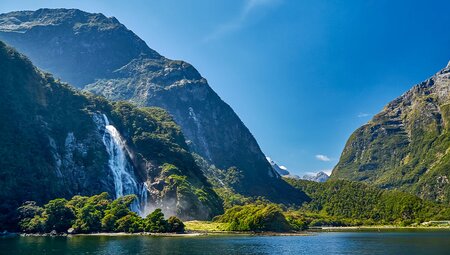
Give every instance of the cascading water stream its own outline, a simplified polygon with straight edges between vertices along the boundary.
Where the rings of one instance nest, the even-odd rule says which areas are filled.
[[[145,216],[150,212],[146,211],[148,210],[148,187],[147,183],[144,182],[142,185],[141,193],[139,195],[141,203],[140,202],[141,206],[140,214]]]
[[[109,155],[108,164],[113,176],[115,191],[115,198],[130,194],[134,194],[139,198],[131,205],[131,209],[141,215],[143,215],[147,206],[148,192],[147,184],[145,182],[140,184],[137,183],[135,178],[133,165],[129,161],[130,156],[128,154],[125,141],[115,127],[109,123],[107,116],[103,114],[101,119],[104,130],[103,138],[103,142]],[[97,119],[96,124],[99,120],[99,116],[96,116]]]

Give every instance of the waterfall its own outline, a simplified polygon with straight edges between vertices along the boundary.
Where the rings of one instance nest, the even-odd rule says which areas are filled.
[[[141,207],[140,214],[145,216],[150,212],[147,212],[148,208],[148,187],[147,183],[144,182],[142,185],[141,193],[139,195],[141,203],[140,202]]]
[[[143,216],[147,204],[148,196],[148,188],[146,182],[138,184],[135,177],[133,165],[129,162],[130,156],[126,148],[126,142],[115,127],[109,123],[108,117],[104,114],[101,117],[94,114],[94,120],[101,129],[103,129],[103,143],[105,146],[109,156],[108,163],[109,169],[111,170],[113,178],[115,191],[115,199],[125,195],[134,194],[139,198],[131,205],[131,209]]]
[[[105,132],[103,136],[103,143],[105,144],[109,157],[108,163],[109,167],[112,172],[114,181],[115,189],[115,197],[117,198],[129,194],[136,194],[137,185],[133,175],[133,168],[128,161],[127,156],[125,150],[125,143],[123,139],[120,134],[114,126],[109,124],[108,118],[104,114],[103,116],[105,124]]]

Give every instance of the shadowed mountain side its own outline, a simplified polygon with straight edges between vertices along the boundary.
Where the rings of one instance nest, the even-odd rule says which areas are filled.
[[[132,32],[114,18],[108,18],[101,14],[93,14],[73,9],[42,9],[35,11],[13,12],[0,15],[0,39],[4,40],[29,56],[39,67],[52,72],[57,76],[78,86],[113,100],[127,100],[141,106],[158,106],[168,111],[180,126],[192,151],[204,158],[210,164],[226,171],[231,168],[236,168],[243,174],[235,190],[249,196],[263,196],[275,202],[292,203],[301,203],[306,197],[303,193],[291,188],[271,167],[253,136],[235,113],[209,86],[193,66],[182,61],[174,61],[161,56],[149,47]]]

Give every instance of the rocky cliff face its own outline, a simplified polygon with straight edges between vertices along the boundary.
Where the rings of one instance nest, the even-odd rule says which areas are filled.
[[[70,197],[77,194],[86,195],[96,194],[106,191],[113,197],[136,193],[138,199],[134,206],[134,210],[144,213],[155,207],[162,207],[168,212],[186,219],[199,218],[209,218],[221,212],[221,202],[206,180],[190,153],[180,129],[163,109],[151,108],[140,109],[127,103],[110,103],[103,99],[76,91],[69,86],[55,81],[51,75],[42,72],[33,66],[29,60],[4,44],[0,42],[0,130],[0,187],[0,224],[6,224],[13,219],[14,210],[25,200],[34,200],[41,203],[57,197]]]
[[[141,106],[157,106],[166,109],[181,127],[190,148],[212,165],[220,169],[236,168],[243,174],[237,191],[249,196],[263,196],[278,202],[299,203],[304,199],[304,194],[294,189],[284,182],[266,160],[253,136],[230,107],[210,88],[206,80],[188,63],[181,61],[174,61],[163,57],[151,49],[140,39],[114,18],[108,18],[100,14],[91,14],[77,10],[57,9],[43,9],[33,12],[14,12],[0,15],[0,38],[28,55],[39,67],[52,72],[59,77],[80,87],[113,100],[127,100]]]
[[[333,179],[340,178],[368,182],[387,189],[399,189],[415,193],[424,198],[439,201],[450,201],[450,186],[449,182],[450,172],[450,92],[450,65],[429,79],[415,86],[410,90],[390,103],[367,124],[356,130],[349,139],[339,161],[332,174]]]

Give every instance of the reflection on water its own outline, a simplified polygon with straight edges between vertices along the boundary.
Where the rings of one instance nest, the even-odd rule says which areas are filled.
[[[247,254],[334,254],[406,254],[410,255],[417,254],[450,254],[450,232],[444,231],[422,231],[418,232],[351,232],[329,233],[314,233],[309,236],[214,236],[188,237],[113,236],[85,236],[63,237],[28,237],[0,238],[0,254],[111,254]]]

